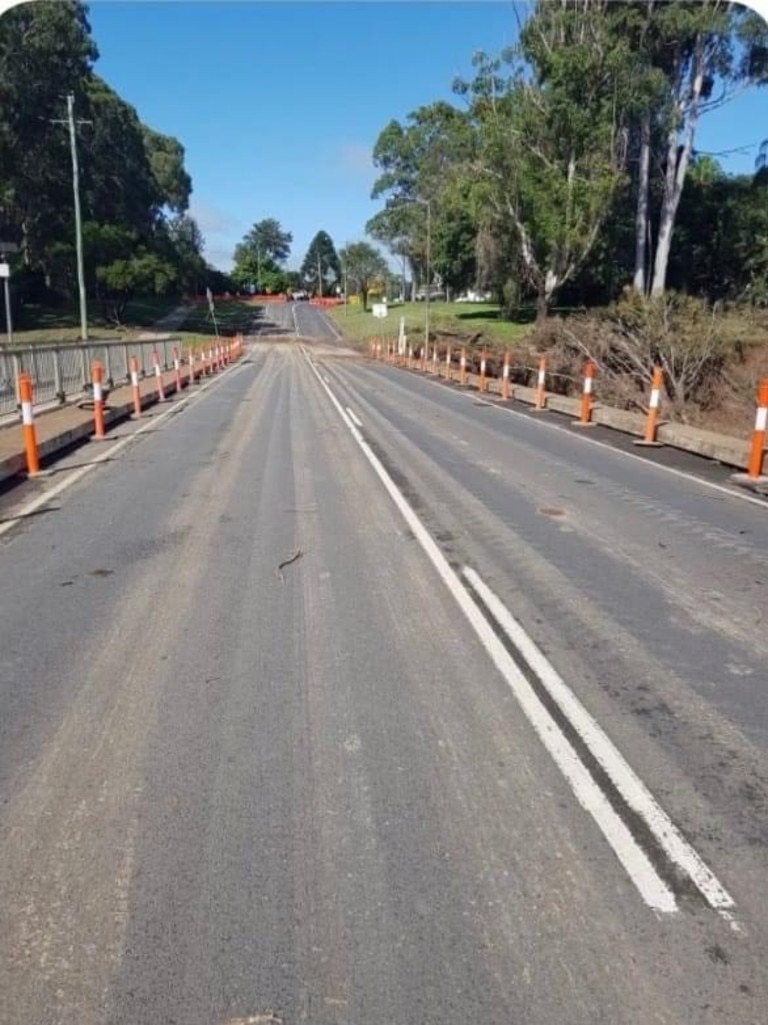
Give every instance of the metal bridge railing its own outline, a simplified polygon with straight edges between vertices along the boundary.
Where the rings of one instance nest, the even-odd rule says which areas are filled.
[[[111,388],[130,381],[130,357],[138,358],[141,377],[152,371],[152,353],[157,352],[163,369],[169,369],[172,364],[174,347],[180,347],[180,343],[172,339],[136,342],[95,340],[84,343],[63,343],[56,345],[34,345],[0,349],[0,417],[19,410],[18,378],[25,371],[32,379],[35,405],[62,403],[85,393],[90,389],[92,362],[98,360],[103,365],[105,384]]]

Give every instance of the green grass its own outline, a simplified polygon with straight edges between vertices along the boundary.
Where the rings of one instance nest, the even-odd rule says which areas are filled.
[[[14,344],[23,345],[78,341],[80,337],[80,323],[79,306],[56,307],[28,304],[23,307],[14,324]],[[100,305],[91,299],[88,306],[88,326],[90,337],[99,339],[122,338],[131,339],[142,329],[152,328],[155,322],[181,305],[183,300],[178,297],[151,297],[136,298],[126,306],[121,326],[104,318]]]
[[[444,302],[430,303],[430,329],[432,333],[442,330],[469,336],[482,332],[482,341],[488,344],[508,344],[527,336],[531,324],[499,319],[499,306],[492,304],[460,304]],[[371,312],[363,312],[361,308],[355,305],[335,307],[328,311],[341,331],[350,338],[362,342],[374,337],[385,335],[393,336],[399,333],[400,317],[405,317],[405,332],[415,340],[423,340],[425,327],[425,303],[410,303],[390,306],[386,319],[375,319]]]
[[[239,332],[246,332],[253,319],[257,308],[255,304],[233,300],[216,303],[215,310],[216,323],[220,335],[228,335]],[[211,337],[215,335],[214,325],[207,302],[197,302],[179,328],[172,333],[184,338],[186,335]]]

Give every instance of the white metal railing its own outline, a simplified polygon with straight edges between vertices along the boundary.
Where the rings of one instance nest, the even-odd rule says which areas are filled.
[[[35,406],[61,403],[89,391],[91,382],[91,365],[97,359],[103,366],[105,384],[109,387],[116,387],[130,380],[130,358],[137,357],[141,377],[153,372],[152,357],[157,352],[163,369],[169,369],[173,364],[173,351],[175,347],[181,349],[181,342],[170,339],[138,342],[95,340],[84,343],[62,343],[55,345],[31,345],[22,347],[0,348],[0,416],[19,411],[18,378],[22,372],[28,373],[32,379]]]

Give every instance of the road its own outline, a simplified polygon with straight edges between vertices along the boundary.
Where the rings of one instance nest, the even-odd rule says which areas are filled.
[[[636,1025],[642,1023],[765,1025],[768,954],[768,714],[764,623],[768,522],[765,508],[528,417],[506,412],[433,381],[335,354],[330,329],[324,342],[255,341],[250,356],[180,408],[158,412],[140,438],[129,428],[97,467],[82,448],[51,475],[2,497],[0,737],[0,1023],[379,1025],[481,1021],[494,1025]]]

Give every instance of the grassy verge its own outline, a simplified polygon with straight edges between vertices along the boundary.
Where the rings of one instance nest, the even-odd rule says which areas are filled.
[[[246,333],[255,315],[256,307],[253,303],[231,300],[226,302],[218,303],[215,308],[216,325],[220,335],[229,335],[240,332]],[[195,337],[201,336],[207,339],[216,335],[215,327],[207,303],[198,302],[190,311],[185,319],[173,333],[187,340],[187,336]]]
[[[80,340],[80,318],[78,306],[62,307],[52,307],[30,304],[24,306],[14,325],[14,345],[67,343]],[[139,330],[150,328],[159,320],[182,304],[180,297],[151,297],[135,298],[125,309],[122,325],[117,325],[105,318],[98,304],[92,303],[88,310],[89,335],[93,338],[104,339],[133,338]]]
[[[491,304],[462,304],[439,302],[430,304],[430,330],[432,335],[444,333],[468,337],[481,335],[481,341],[491,346],[509,344],[527,336],[531,329],[530,323],[500,320],[499,306]],[[398,334],[401,316],[405,318],[406,333],[415,341],[424,339],[426,309],[423,302],[391,306],[385,319],[374,318],[370,311],[364,312],[357,306],[339,306],[328,311],[341,331],[350,339],[365,342],[374,337],[385,335],[393,336]]]

